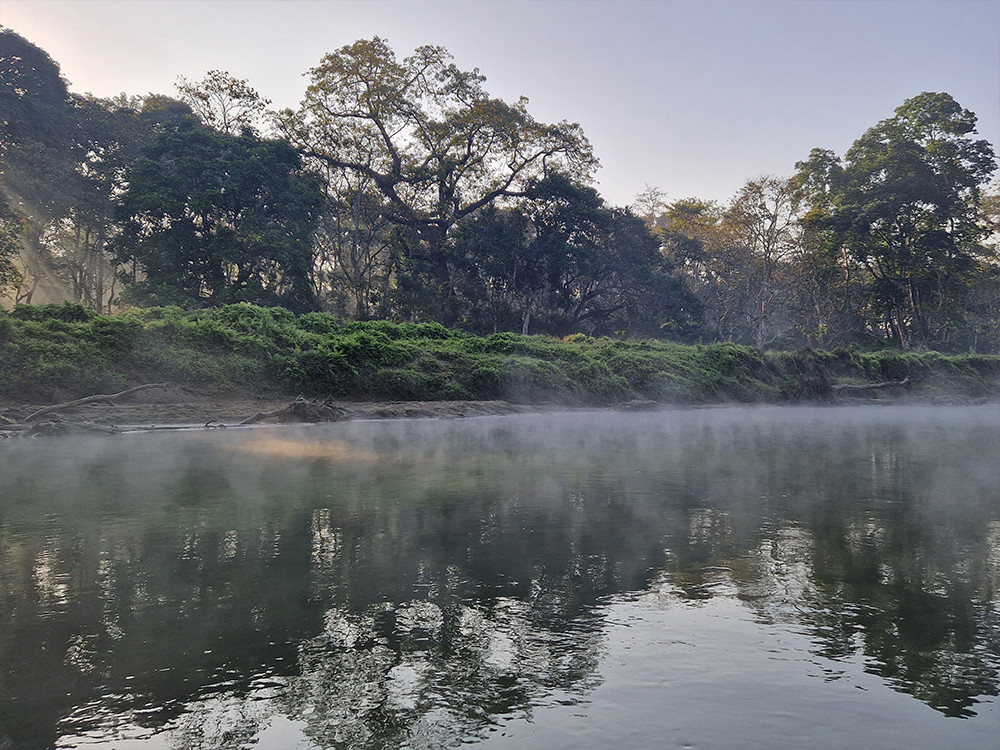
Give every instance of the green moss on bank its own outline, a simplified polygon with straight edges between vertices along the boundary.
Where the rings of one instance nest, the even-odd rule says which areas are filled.
[[[45,399],[111,392],[145,382],[167,382],[209,388],[390,400],[444,400],[499,399],[525,403],[612,404],[636,399],[685,404],[778,401],[801,396],[803,381],[850,383],[911,380],[917,394],[955,394],[970,397],[1000,396],[1000,357],[844,349],[763,352],[732,344],[685,346],[660,341],[622,341],[577,335],[562,339],[501,333],[481,338],[435,324],[394,324],[382,321],[340,323],[330,316],[314,312],[299,317],[284,309],[236,305],[192,312],[173,307],[136,310],[110,317],[97,315],[77,305],[20,306],[8,313],[0,311],[0,393],[8,398]]]

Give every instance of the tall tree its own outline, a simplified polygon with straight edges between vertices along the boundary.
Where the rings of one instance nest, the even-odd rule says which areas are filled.
[[[238,79],[225,71],[211,70],[200,81],[192,82],[180,76],[176,85],[180,100],[190,106],[195,116],[208,126],[229,135],[239,135],[244,128],[258,133],[270,101],[259,94],[246,80]]]
[[[512,330],[543,332],[558,335],[581,332],[597,335],[621,334],[689,339],[700,321],[700,307],[666,257],[660,253],[658,240],[650,233],[643,220],[626,210],[608,207],[593,188],[575,183],[555,174],[533,186],[518,206],[508,209],[487,208],[461,223],[453,244],[456,255],[464,259],[464,277],[469,286],[459,287],[477,331]]]
[[[387,43],[378,37],[349,45],[325,56],[310,72],[311,81],[299,110],[280,114],[282,132],[307,156],[333,169],[365,176],[384,199],[388,219],[412,232],[414,239],[407,247],[410,261],[429,278],[426,287],[436,286],[445,318],[454,316],[447,302],[453,290],[446,238],[458,221],[500,198],[522,194],[527,184],[557,169],[584,178],[596,165],[590,146],[578,125],[563,122],[552,125],[537,122],[528,112],[525,98],[512,105],[488,95],[482,85],[485,79],[476,71],[458,70],[443,47],[420,46],[414,54],[399,61]]]
[[[752,271],[748,264],[750,257],[734,235],[732,224],[726,221],[726,210],[713,201],[687,197],[669,204],[658,220],[654,232],[660,241],[662,252],[674,265],[702,306],[705,335],[713,339],[732,340],[749,343],[753,332],[748,330],[746,312],[751,303],[748,296]]]
[[[19,244],[18,237],[20,233],[21,223],[17,215],[9,206],[4,198],[0,195],[0,297],[12,290],[18,288],[24,280],[17,261],[19,256]]]
[[[323,199],[316,180],[302,172],[299,156],[287,142],[261,139],[247,131],[237,137],[213,131],[188,118],[172,129],[164,130],[127,175],[128,187],[119,201],[124,230],[116,242],[121,261],[137,263],[143,272],[129,278],[133,299],[198,306],[241,301],[284,306],[301,311],[317,308],[309,279],[312,257],[310,239]]]
[[[363,176],[341,174],[336,181],[326,181],[326,200],[314,237],[314,278],[317,296],[326,309],[357,320],[391,316],[392,289],[397,246],[395,227],[385,217],[384,198],[368,184]]]
[[[491,204],[461,222],[453,239],[453,246],[460,275],[457,286],[460,297],[466,301],[464,313],[465,324],[475,332],[484,334],[507,330],[528,334],[533,315],[543,311],[544,297],[549,290],[549,258],[533,243],[531,218],[523,208],[502,209]]]
[[[60,73],[58,65],[42,50],[9,29],[0,29],[0,195],[23,223],[20,238],[28,289],[18,293],[19,300],[30,300],[34,287],[53,272],[46,236],[52,226],[65,217],[79,183],[72,136],[74,124],[67,85]]]
[[[971,281],[984,234],[979,215],[980,189],[997,166],[990,143],[976,138],[976,116],[945,93],[923,93],[903,103],[892,116],[865,132],[848,151],[842,164],[827,152],[814,151],[809,161],[798,164],[800,181],[807,186],[813,208],[807,221],[826,232],[829,242],[865,270],[868,277],[866,316],[900,345],[947,345],[961,321],[963,296]]]
[[[652,229],[662,225],[662,217],[668,205],[666,192],[657,186],[651,186],[647,184],[641,192],[637,194],[632,205],[633,211],[646,222],[648,227]]]
[[[739,191],[725,213],[724,220],[731,228],[731,236],[744,256],[740,265],[745,271],[743,280],[745,305],[743,312],[755,346],[763,348],[790,325],[788,313],[789,292],[794,280],[790,272],[790,263],[800,249],[798,220],[799,197],[791,180],[768,176],[748,181]]]
[[[0,193],[17,215],[20,226],[18,237],[24,279],[15,294],[16,301],[31,302],[37,289],[52,299],[70,299],[102,312],[109,310],[116,295],[114,266],[109,244],[117,229],[114,219],[114,196],[121,190],[124,171],[163,123],[178,116],[178,105],[190,116],[190,108],[162,97],[101,99],[70,94],[56,64],[41,50],[10,31],[0,32],[0,114],[4,122],[0,152]]]
[[[143,145],[149,142],[156,126],[142,113],[140,100],[130,101],[122,97],[110,100],[71,95],[73,126],[71,133],[75,163],[75,176],[73,182],[63,186],[66,202],[63,214],[51,222],[46,233],[46,248],[53,270],[68,286],[68,292],[71,299],[99,312],[109,312],[117,298],[116,271],[111,243],[118,230],[115,218],[115,199],[123,187],[126,171],[138,156]]]
[[[27,143],[37,148],[61,148],[64,144],[69,116],[67,111],[68,89],[57,65],[48,54],[10,29],[0,28],[0,154],[7,160],[12,149],[23,149]]]

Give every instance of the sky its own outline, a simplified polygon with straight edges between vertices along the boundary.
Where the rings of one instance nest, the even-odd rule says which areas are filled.
[[[629,205],[646,186],[661,188],[669,200],[694,197],[726,203],[747,180],[766,175],[788,176],[815,146],[843,154],[864,131],[889,116],[905,100],[925,91],[945,91],[979,116],[979,132],[1000,153],[1000,0],[0,0],[0,22],[50,53],[75,92],[103,96],[156,93],[174,95],[179,75],[195,82],[215,68],[246,80],[278,108],[297,106],[308,83],[307,73],[326,54],[362,38],[383,37],[401,58],[425,43],[447,47],[460,69],[480,69],[491,95],[510,101],[526,95],[530,114],[544,122],[570,121],[580,123],[603,166],[596,174],[597,188],[611,205]]]

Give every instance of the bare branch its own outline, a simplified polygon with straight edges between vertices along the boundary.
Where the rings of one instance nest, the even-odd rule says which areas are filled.
[[[116,400],[140,391],[156,388],[165,388],[169,386],[166,382],[156,384],[146,384],[134,387],[118,393],[112,394],[87,396],[73,401],[52,405],[36,411],[24,418],[24,422],[31,422],[47,414],[66,410],[90,403],[105,402]]]

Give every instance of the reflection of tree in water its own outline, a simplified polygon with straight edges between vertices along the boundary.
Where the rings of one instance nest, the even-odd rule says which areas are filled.
[[[621,492],[602,500],[571,492],[571,513],[582,517],[575,523],[562,516],[567,506],[524,509],[509,500],[510,485],[493,473],[491,485],[443,506],[437,498],[441,486],[402,503],[371,507],[345,524],[329,507],[312,513],[314,586],[333,602],[321,634],[305,642],[300,649],[301,676],[291,681],[283,703],[286,712],[306,721],[308,735],[322,747],[442,746],[462,737],[480,736],[511,716],[527,715],[554,692],[578,697],[594,686],[605,631],[596,599],[645,582],[651,558],[660,558],[656,541],[643,534],[642,519],[630,519],[620,504]],[[614,518],[631,545],[609,544]]]
[[[834,658],[860,651],[866,658],[866,668],[949,716],[970,716],[977,696],[997,695],[1000,660],[997,638],[998,614],[992,591],[980,598],[989,568],[968,565],[967,555],[980,555],[998,540],[982,535],[976,549],[969,549],[951,525],[900,522],[868,517],[842,519],[844,526],[819,537],[814,564],[815,591],[811,609],[804,619],[816,628],[821,654]],[[915,497],[903,507],[913,509],[920,501]]]
[[[300,658],[301,676],[292,680],[281,702],[288,713],[306,720],[306,732],[319,746],[352,748],[409,746],[442,747],[462,738],[481,736],[489,727],[516,714],[527,714],[554,690],[567,690],[577,694],[593,687],[602,637],[600,622],[576,622],[572,630],[556,633],[539,628],[533,622],[533,601],[502,599],[470,604],[457,602],[449,614],[430,601],[417,600],[400,605],[380,605],[361,615],[331,609],[322,634],[302,644]]]
[[[825,453],[825,470],[806,479],[792,495],[787,484],[755,486],[754,491],[778,526],[764,524],[735,534],[733,518],[747,512],[730,504],[693,513],[688,537],[678,546],[680,562],[674,579],[681,595],[695,599],[726,592],[726,583],[735,583],[739,597],[765,621],[807,624],[819,656],[834,660],[862,655],[866,670],[881,676],[890,684],[950,716],[970,716],[979,696],[997,696],[1000,679],[1000,615],[995,597],[1000,579],[1000,523],[996,520],[998,492],[987,475],[945,477],[929,476],[917,454],[900,448],[907,438],[897,434],[893,440],[869,439]],[[986,454],[956,461],[956,467],[990,465]],[[784,476],[771,457],[755,476]],[[859,452],[867,458],[868,474],[853,472]]]
[[[834,660],[863,655],[867,669],[947,714],[968,715],[978,696],[996,694],[1000,652],[996,593],[1000,580],[1000,537],[994,471],[980,474],[962,492],[960,513],[948,493],[959,477],[928,474],[905,436],[792,434],[795,450],[773,450],[777,438],[764,427],[720,430],[697,425],[669,436],[627,427],[569,435],[570,454],[544,431],[527,443],[506,421],[490,435],[470,434],[466,441],[395,438],[378,444],[379,473],[359,460],[360,444],[347,462],[318,457],[274,461],[206,451],[163,466],[146,463],[141,480],[102,462],[84,465],[69,509],[43,493],[27,499],[23,529],[0,523],[0,576],[5,677],[0,704],[31,707],[22,716],[2,715],[4,726],[20,727],[23,748],[52,746],[51,731],[25,728],[34,720],[72,736],[98,728],[169,728],[177,748],[243,747],[282,715],[322,747],[432,747],[476,735],[553,700],[581,700],[597,682],[605,638],[602,604],[608,597],[664,587],[690,606],[715,596],[737,596],[764,621],[807,626],[819,655]],[[934,448],[952,452],[957,475],[980,459],[972,446]],[[89,504],[104,509],[91,519],[74,511]]]

